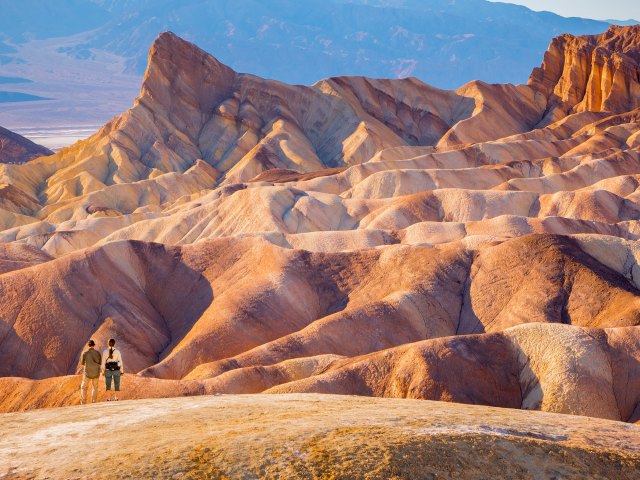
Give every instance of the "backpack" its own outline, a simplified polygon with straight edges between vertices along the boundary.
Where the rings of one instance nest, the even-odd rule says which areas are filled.
[[[105,365],[105,369],[108,370],[112,371],[116,371],[120,370],[120,366],[119,366],[117,361],[107,361]]]
[[[118,371],[120,370],[120,366],[119,366],[117,361],[113,360],[108,360],[107,358],[105,365],[105,369],[111,371]]]

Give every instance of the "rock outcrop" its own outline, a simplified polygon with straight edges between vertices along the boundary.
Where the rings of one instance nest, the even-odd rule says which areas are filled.
[[[528,84],[548,97],[552,110],[547,114],[547,119],[555,119],[568,113],[589,111],[600,112],[623,113],[640,107],[640,25],[627,27],[611,26],[607,32],[600,35],[574,37],[570,35],[563,35],[554,39],[546,53],[541,67],[534,70]]]

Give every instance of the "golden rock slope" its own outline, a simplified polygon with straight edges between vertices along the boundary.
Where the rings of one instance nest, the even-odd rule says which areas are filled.
[[[441,91],[414,80],[379,80],[345,77],[324,80],[311,87],[291,86],[232,71],[201,50],[167,32],[153,45],[141,93],[133,108],[106,125],[91,138],[24,166],[0,165],[0,283],[0,409],[8,411],[77,403],[78,376],[73,375],[86,340],[117,337],[127,362],[126,385],[130,398],[218,393],[301,392],[342,393],[441,400],[577,414],[634,422],[640,421],[640,196],[640,113],[637,87],[640,27],[613,27],[602,36],[557,38],[527,85],[490,85],[475,81],[454,91]]]
[[[17,480],[37,478],[94,479],[122,478],[151,479],[165,478],[210,479],[244,478],[295,479],[337,478],[342,479],[394,479],[429,480],[435,478],[473,480],[480,478],[523,479],[569,478],[579,480],[636,480],[640,462],[640,427],[599,419],[592,419],[438,402],[300,394],[296,395],[211,396],[127,402],[7,414],[0,425],[0,478]]]

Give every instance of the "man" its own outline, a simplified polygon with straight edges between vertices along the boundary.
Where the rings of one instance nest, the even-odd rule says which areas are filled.
[[[100,377],[102,358],[100,353],[95,350],[95,342],[89,339],[88,348],[82,355],[81,363],[84,367],[84,373],[81,388],[81,405],[86,403],[87,390],[90,382],[92,385],[92,404],[97,401],[99,377]]]

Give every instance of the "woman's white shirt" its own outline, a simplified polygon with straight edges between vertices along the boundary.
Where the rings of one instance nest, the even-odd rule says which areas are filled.
[[[109,348],[104,350],[102,357],[102,370],[104,373],[107,360],[108,361],[114,361],[118,362],[118,366],[120,367],[120,371],[122,374],[124,369],[123,366],[122,357],[120,352],[117,348],[113,348],[112,358],[108,358],[109,356]]]

